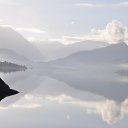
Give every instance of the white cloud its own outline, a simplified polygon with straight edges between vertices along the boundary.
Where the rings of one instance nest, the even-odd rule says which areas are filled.
[[[42,34],[46,32],[42,30],[37,28],[16,28],[16,31],[22,32],[26,32],[33,33]]]
[[[114,20],[110,22],[109,22],[104,29],[100,29],[94,28],[91,29],[90,33],[82,36],[62,36],[61,38],[55,39],[49,39],[47,40],[52,42],[56,41],[61,42],[61,43],[66,44],[71,44],[77,42],[89,40],[96,41],[106,42],[111,43],[125,42],[128,43],[128,27],[124,25],[119,21],[118,20]],[[45,40],[47,35],[43,36],[46,32],[40,29],[36,28],[22,28],[20,27],[16,28],[10,25],[4,23],[3,20],[0,20],[0,26],[4,28],[8,28],[9,27],[15,30],[16,31],[20,32],[28,41],[33,42],[40,42]],[[74,24],[74,21],[72,21],[72,24]]]
[[[128,28],[122,24],[121,23],[120,21],[114,20],[110,22],[106,25],[105,29],[97,29],[93,28],[91,31],[91,35],[84,36],[86,37],[84,38],[91,40],[91,39],[94,40],[104,41],[112,43],[124,42],[125,41],[127,42],[126,36],[128,33]]]
[[[10,28],[15,29],[12,25],[5,23],[6,22],[2,19],[0,19],[0,27],[5,28]]]
[[[100,8],[106,6],[103,4],[99,4],[87,3],[78,3],[74,5],[77,6],[88,8],[96,8],[96,7]]]
[[[30,103],[32,104],[14,104],[13,103],[12,108],[20,108],[29,109],[33,109],[42,107],[42,105],[40,104]]]
[[[62,94],[62,95],[57,96],[55,97],[51,96],[47,96],[46,99],[51,101],[55,101],[60,103],[64,103],[68,101],[71,101],[72,99],[72,97]]]
[[[0,111],[1,109],[4,110],[8,109],[8,107],[2,106],[0,106]]]
[[[111,100],[104,100],[106,99],[99,101],[101,100],[97,101],[88,101],[84,100],[84,101],[77,99],[74,98],[66,95],[59,95],[57,96],[47,96],[45,97],[46,99],[51,101],[56,102],[63,104],[69,104],[78,106],[83,107],[86,109],[88,115],[89,114],[99,114],[105,122],[109,124],[113,124],[120,120],[126,115],[128,115],[128,99],[125,100],[121,103],[116,103],[115,101]],[[67,115],[66,118],[69,119],[70,119],[70,115]]]
[[[124,118],[124,116],[128,115],[128,99],[126,99],[122,102],[121,103],[117,103],[116,101],[104,99],[95,100],[89,101],[91,100],[83,100],[77,99],[65,94],[63,94],[55,96],[48,95],[46,96],[40,95],[42,96],[34,97],[33,95],[29,94],[24,96],[23,100],[18,101],[17,103],[13,104],[9,107],[0,106],[0,109],[9,109],[10,107],[12,108],[31,109],[40,108],[44,106],[44,102],[41,101],[43,100],[47,100],[53,102],[55,102],[61,104],[65,104],[72,105],[85,108],[85,110],[87,113],[88,114],[96,114],[100,115],[103,120],[107,123],[109,124],[113,124],[120,120]],[[69,121],[71,118],[71,117],[68,113],[66,116],[66,117]],[[47,103],[49,103],[48,101]]]
[[[25,37],[28,41],[34,44],[35,42],[37,44],[38,43],[46,41],[49,41],[47,38],[41,35],[40,36],[38,35],[35,35],[31,36]],[[50,41],[51,41],[51,40],[50,39]]]
[[[91,29],[91,30],[90,34],[89,34],[82,36],[72,37],[68,36],[64,36],[59,39],[52,39],[49,41],[57,41],[61,42],[65,44],[69,44],[81,41],[91,40],[94,41],[98,41],[112,43],[126,42],[127,44],[128,40],[128,27],[123,25],[120,21],[116,20],[112,20],[114,21],[109,22],[104,29],[97,29],[95,28]]]
[[[82,38],[84,37],[75,37],[65,36],[60,37],[62,38],[57,38],[49,39],[50,42],[57,42],[55,41],[60,42],[66,45],[71,44],[77,42],[85,40]]]
[[[92,29],[92,36],[97,36],[97,39],[102,41],[103,40],[111,43],[126,42],[127,42],[127,40],[126,36],[128,33],[128,28],[121,23],[121,22],[117,20],[114,20],[112,21],[107,24],[105,29]]]
[[[125,29],[126,27],[122,25],[119,21],[115,20],[113,20],[113,21],[107,24],[105,31],[106,37],[113,41],[118,42],[123,42],[124,41],[125,33]]]
[[[1,104],[0,109],[7,109],[11,108],[24,109],[34,109],[43,107],[44,105],[42,102],[42,96],[41,98],[39,97],[35,97],[35,96],[30,94],[26,94],[24,97],[15,103],[10,105],[11,106],[4,106],[4,104]]]
[[[112,8],[128,8],[128,1],[126,1],[124,2],[116,3],[108,4],[96,3],[98,4],[90,3],[77,3],[73,5],[86,8],[105,8],[103,7]]]
[[[107,101],[92,101],[88,102],[90,101],[77,102],[73,102],[73,104],[79,105],[86,108],[87,109],[87,113],[90,114],[99,114],[105,122],[109,124],[113,124],[120,120],[121,118],[122,120],[123,112],[121,110],[120,104],[119,106],[115,101],[109,100],[105,100]]]
[[[115,123],[122,118],[122,114],[123,114],[121,111],[121,109],[119,105],[115,102],[110,100],[107,100],[102,107],[102,109],[101,107],[98,111],[99,114],[101,114],[103,120],[107,122],[109,124],[114,124]]]
[[[62,104],[69,104],[78,106],[83,107],[86,109],[88,114],[99,114],[105,122],[109,124],[113,124],[122,119],[125,114],[128,114],[128,100],[126,100],[120,104],[116,103],[115,101],[109,100],[93,101],[82,101],[78,99],[76,99],[70,96],[63,94],[64,95],[52,96],[47,96],[44,98],[50,101],[55,102]],[[67,115],[66,118],[69,119],[70,119],[70,115]]]
[[[116,102],[112,100],[96,101],[75,101],[69,102],[72,104],[81,106],[86,108],[88,114],[99,114],[105,122],[109,124],[113,124],[120,120],[126,115],[128,115],[128,100],[127,98],[124,102],[120,103],[116,103]]]
[[[33,100],[34,96],[29,94],[28,94],[23,97],[27,100]]]
[[[122,8],[128,8],[128,1],[124,1],[126,2],[115,3],[117,4],[112,4],[111,7]]]
[[[15,28],[11,25],[4,24],[0,24],[0,27],[5,28],[11,28],[15,30]]]
[[[15,27],[4,22],[4,20],[0,20],[0,27],[8,29],[9,28],[10,28],[18,32],[26,39],[31,42],[39,42],[44,41],[45,38],[44,35],[46,32],[46,31],[40,29],[35,27],[36,28],[30,28],[24,27],[26,28],[22,27]]]
[[[30,28],[24,27],[26,28],[22,27],[14,27],[11,25],[4,22],[4,20],[0,19],[0,27],[8,28],[12,28],[13,29],[16,31],[24,33],[24,32],[32,34],[43,34],[47,32],[38,28]]]
[[[128,99],[127,99],[121,104],[121,108],[122,112],[126,114],[127,112],[128,114]]]
[[[27,37],[27,40],[30,42],[40,42],[41,40],[33,36],[29,36],[31,37]]]
[[[25,37],[28,41],[34,43],[32,42],[36,43],[34,42],[39,42],[43,41],[44,37],[45,39],[44,34],[47,32],[38,28],[29,28],[25,27],[27,28],[16,28],[15,30],[17,31],[24,36],[24,39]]]

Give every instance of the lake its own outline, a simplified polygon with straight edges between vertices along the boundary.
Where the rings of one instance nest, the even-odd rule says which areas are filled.
[[[20,92],[19,94],[12,96],[6,98],[1,101],[0,106],[0,112],[1,128],[9,128],[7,127],[16,128],[44,128],[61,128],[95,128],[122,128],[127,125],[128,119],[128,83],[127,66],[95,66],[88,68],[88,67],[80,69],[54,69],[50,72],[49,69],[29,69],[24,72],[2,73],[0,75],[9,86],[14,89]]]

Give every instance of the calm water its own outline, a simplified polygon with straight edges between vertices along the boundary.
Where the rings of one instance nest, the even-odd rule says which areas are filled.
[[[5,74],[0,74],[4,81],[9,84],[11,88],[18,90],[20,94],[6,98],[0,103],[0,120],[1,122],[0,127],[3,128],[39,128],[75,128],[122,128],[127,126],[128,118],[128,77],[126,71],[128,67],[113,67],[101,67],[97,68],[99,67],[83,68],[78,70],[74,69],[57,69],[50,72],[46,69],[32,69],[25,72],[20,72]]]

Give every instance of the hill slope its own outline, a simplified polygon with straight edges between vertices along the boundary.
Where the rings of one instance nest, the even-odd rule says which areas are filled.
[[[97,49],[90,51],[84,51],[75,53],[67,57],[53,61],[49,62],[50,65],[56,65],[63,66],[68,65],[70,66],[82,64],[84,65],[87,64],[92,64],[94,65],[100,63],[106,63],[106,64],[110,63],[123,62],[127,62],[128,60],[128,46],[124,43],[121,43],[117,44],[113,44],[109,46],[102,48]]]
[[[36,48],[30,43],[26,40],[18,33],[12,29],[8,27],[0,27],[0,48],[4,48],[12,50],[23,56],[28,58],[32,60],[36,60],[41,59],[39,60],[43,59],[43,57],[37,48]]]

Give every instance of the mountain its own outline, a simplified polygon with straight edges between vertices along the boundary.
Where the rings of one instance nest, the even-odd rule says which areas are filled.
[[[67,56],[74,53],[82,51],[88,51],[99,48],[105,47],[109,45],[109,44],[105,42],[91,41],[84,41],[80,42],[77,42],[72,44],[66,45],[65,44],[65,48],[64,48],[59,51],[63,53],[64,54],[66,55],[64,56]]]
[[[83,42],[72,43],[74,44],[65,45],[59,42],[41,42],[35,43],[35,47],[37,47],[40,51],[46,58],[47,61],[53,60],[68,56],[73,53],[81,51],[90,50],[92,50],[98,48],[104,47],[109,45],[108,43],[104,42],[88,41],[81,41]]]
[[[23,63],[31,61],[25,57],[21,55],[20,55],[14,51],[9,49],[1,48],[0,49],[0,60],[3,61],[9,61],[15,63],[21,63],[19,64]]]
[[[68,65],[70,66],[77,65],[75,66],[81,65],[90,64],[92,65],[104,63],[106,64],[110,63],[123,62],[127,62],[128,60],[128,46],[124,43],[120,43],[116,44],[113,44],[109,46],[102,48],[97,49],[89,51],[85,51],[79,52],[72,54],[69,56],[64,58],[49,62],[50,65],[55,65],[64,66]]]
[[[38,49],[39,49],[40,52],[45,56],[45,60],[47,61],[57,59],[61,57],[63,57],[63,55],[61,55],[61,51],[59,54],[59,50],[62,51],[59,49],[63,49],[65,46],[65,45],[59,42],[37,42],[39,43],[34,43],[34,46]]]
[[[31,43],[26,40],[17,32],[11,28],[7,27],[0,27],[0,48],[4,48],[12,50],[23,56],[29,58],[27,59],[36,60],[42,60],[43,58],[42,54],[40,53],[38,49],[34,47]]]

